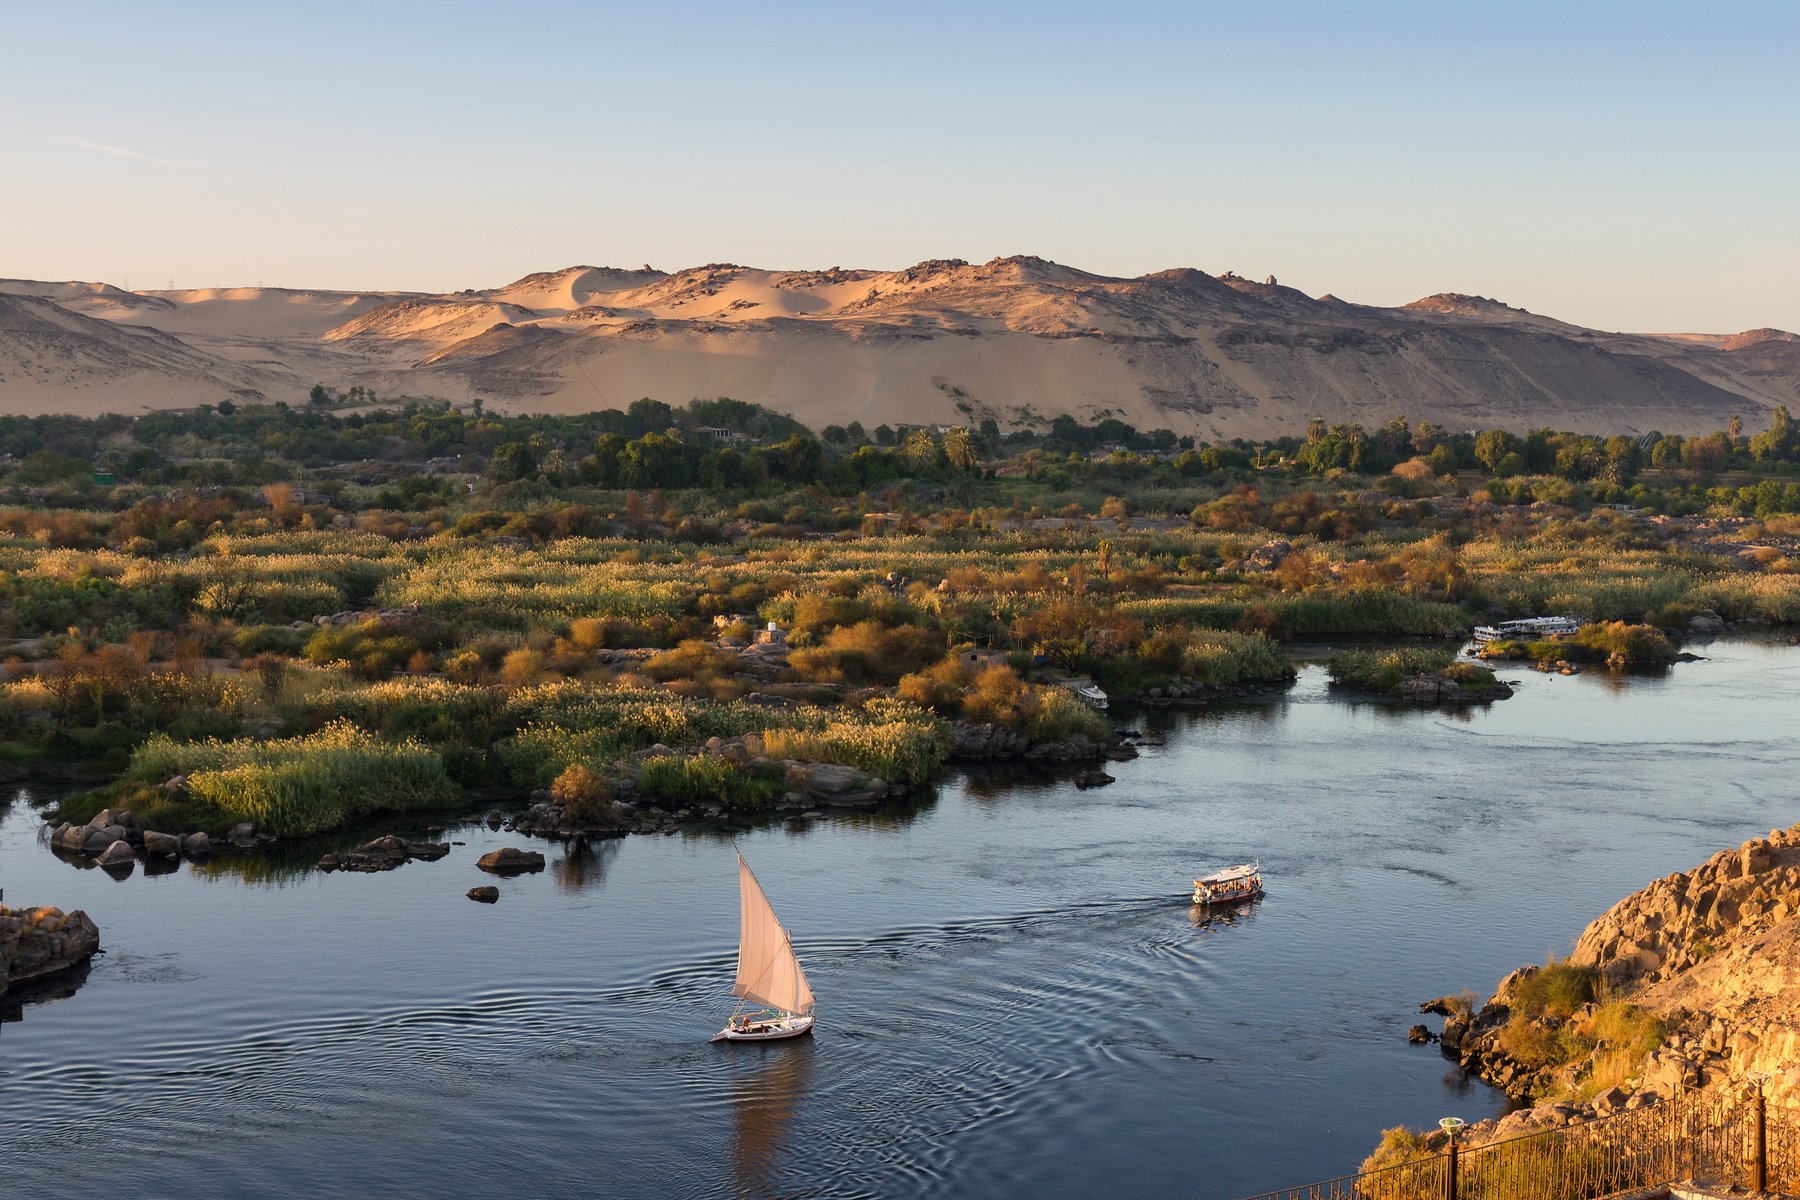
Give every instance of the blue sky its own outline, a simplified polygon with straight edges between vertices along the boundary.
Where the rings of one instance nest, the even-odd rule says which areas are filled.
[[[1727,331],[1769,324],[1800,330],[1800,3],[1390,3],[832,4],[314,3],[0,5],[0,275],[128,281],[135,287],[267,284],[435,290],[490,285],[575,262],[673,268],[720,260],[775,267],[902,266],[922,259],[1032,253],[1113,275],[1184,266],[1278,278],[1312,293],[1392,305],[1436,291],[1471,291],[1602,328]]]

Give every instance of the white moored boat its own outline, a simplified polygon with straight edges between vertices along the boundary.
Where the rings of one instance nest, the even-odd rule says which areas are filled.
[[[1571,637],[1580,630],[1580,620],[1569,615],[1525,618],[1501,622],[1496,625],[1479,625],[1474,628],[1473,637],[1477,643],[1484,644],[1494,641],[1534,641],[1557,640]]]
[[[1096,684],[1087,684],[1076,689],[1076,694],[1079,699],[1093,707],[1100,710],[1106,710],[1109,706],[1109,700],[1106,693]]]
[[[764,1006],[758,1011],[746,1011],[743,1003],[711,1041],[767,1041],[798,1037],[813,1029],[815,999],[791,945],[791,934],[783,928],[753,873],[739,852],[738,859],[740,890],[740,945],[733,994],[744,1002]]]
[[[1193,903],[1201,905],[1218,905],[1238,903],[1255,899],[1264,895],[1260,869],[1260,861],[1236,865],[1194,880]]]

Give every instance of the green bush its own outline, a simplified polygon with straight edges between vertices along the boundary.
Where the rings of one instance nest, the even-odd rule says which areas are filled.
[[[1544,965],[1522,976],[1513,986],[1507,999],[1510,1007],[1531,1017],[1545,1016],[1564,1021],[1583,1005],[1595,1000],[1599,979],[1598,973],[1594,968],[1576,965],[1566,960],[1551,956]]]
[[[1328,671],[1333,681],[1339,685],[1383,695],[1395,694],[1406,678],[1422,674],[1439,675],[1456,662],[1456,654],[1449,650],[1421,647],[1395,647],[1376,650],[1339,652],[1328,661]]]
[[[948,758],[955,742],[948,725],[927,712],[900,700],[882,699],[870,701],[861,712],[830,720],[812,728],[770,728],[762,734],[765,754],[802,761],[830,762],[855,767],[893,782],[918,783],[928,779]]]
[[[308,661],[322,666],[343,662],[364,678],[383,679],[402,668],[427,644],[416,631],[390,625],[378,619],[351,626],[328,626],[320,629],[305,644],[304,655]]]
[[[152,739],[134,751],[122,786],[147,795],[138,814],[153,819],[160,805],[205,828],[218,829],[244,820],[284,837],[323,832],[376,813],[409,811],[446,806],[459,795],[447,776],[440,755],[416,742],[385,742],[347,723],[336,723],[312,735],[288,739],[179,742],[163,735]],[[175,776],[186,776],[186,798],[161,793],[153,787]]]
[[[1277,682],[1290,678],[1293,672],[1292,660],[1281,647],[1263,634],[1197,629],[1189,632],[1180,656],[1178,674],[1209,687],[1220,687]]]
[[[1609,664],[1640,670],[1666,666],[1674,660],[1675,650],[1664,633],[1652,626],[1615,621],[1606,623],[1585,625],[1575,635],[1573,642]]]
[[[644,795],[667,805],[688,805],[713,802],[735,809],[758,809],[766,807],[785,793],[785,782],[779,773],[745,767],[720,755],[701,754],[690,756],[658,756],[644,762],[638,782]]]

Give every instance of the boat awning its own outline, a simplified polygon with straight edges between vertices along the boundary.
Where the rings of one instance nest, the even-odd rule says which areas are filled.
[[[1199,886],[1231,882],[1251,878],[1259,874],[1259,864],[1241,864],[1220,871],[1213,874],[1195,879],[1195,885]]]

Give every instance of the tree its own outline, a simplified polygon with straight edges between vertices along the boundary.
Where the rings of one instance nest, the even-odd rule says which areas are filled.
[[[1474,455],[1491,474],[1499,475],[1499,465],[1511,454],[1522,451],[1522,444],[1518,438],[1504,430],[1495,429],[1482,432],[1474,441]]]
[[[1725,465],[1728,449],[1725,435],[1720,432],[1705,436],[1687,439],[1683,446],[1682,455],[1685,465],[1694,470],[1707,473],[1716,472]]]
[[[1651,465],[1660,469],[1678,466],[1682,458],[1684,441],[1679,435],[1666,435],[1657,440],[1651,448]]]
[[[848,430],[844,426],[833,424],[825,427],[821,432],[821,438],[826,442],[836,445],[842,445],[848,442],[850,437]]]
[[[625,414],[631,432],[640,435],[666,430],[675,423],[674,410],[667,404],[645,397],[631,403]]]
[[[896,436],[895,431],[886,423],[876,426],[875,435],[875,442],[882,446],[890,446],[895,444]]]
[[[1102,575],[1103,582],[1110,582],[1110,572],[1113,560],[1113,544],[1110,539],[1100,539],[1097,548],[1097,564]]]
[[[966,507],[970,503],[973,481],[979,469],[979,455],[973,439],[965,428],[953,428],[944,435],[942,446],[944,457],[956,475],[955,487],[959,503]]]
[[[903,454],[918,468],[923,469],[937,466],[940,459],[940,447],[929,431],[924,429],[919,429],[908,435],[903,447]]]
[[[490,459],[487,475],[490,481],[496,483],[507,483],[527,478],[536,472],[537,466],[536,458],[528,445],[517,442],[508,442],[496,447]]]
[[[1605,465],[1600,472],[1607,481],[1617,484],[1628,484],[1635,476],[1639,465],[1636,440],[1622,436],[1613,436],[1604,443]]]
[[[309,404],[316,407],[322,407],[330,403],[330,394],[322,383],[316,383],[309,391]]]
[[[1750,440],[1749,451],[1760,461],[1786,460],[1792,457],[1795,449],[1795,433],[1792,418],[1786,406],[1779,403],[1774,409],[1770,427]]]

